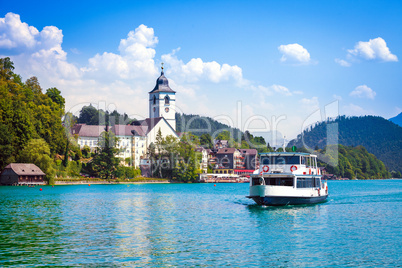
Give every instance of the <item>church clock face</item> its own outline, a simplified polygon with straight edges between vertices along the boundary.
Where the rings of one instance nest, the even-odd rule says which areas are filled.
[[[156,110],[155,106],[154,108],[153,106],[153,112],[157,111]]]
[[[167,106],[165,109],[166,114],[167,113],[169,112],[169,108]]]

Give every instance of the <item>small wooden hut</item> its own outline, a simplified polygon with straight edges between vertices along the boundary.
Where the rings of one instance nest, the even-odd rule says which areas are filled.
[[[0,185],[37,185],[44,184],[44,179],[45,173],[38,167],[34,164],[26,163],[11,163],[5,167],[0,176]]]

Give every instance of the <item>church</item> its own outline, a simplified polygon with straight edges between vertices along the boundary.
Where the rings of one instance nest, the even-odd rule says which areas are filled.
[[[155,143],[157,134],[160,129],[163,137],[170,135],[178,138],[176,131],[176,122],[175,118],[176,106],[176,92],[169,87],[168,79],[165,77],[162,66],[161,74],[156,81],[154,89],[149,92],[149,117],[144,120],[136,121],[129,125],[112,125],[110,128],[119,140],[116,146],[119,150],[118,157],[123,160],[130,159],[131,164],[136,167],[140,166],[141,159],[146,159],[147,149],[151,143]],[[105,129],[104,126],[77,124],[72,129],[71,134],[78,136],[78,143],[81,149],[86,145],[95,150],[98,144],[98,138]]]

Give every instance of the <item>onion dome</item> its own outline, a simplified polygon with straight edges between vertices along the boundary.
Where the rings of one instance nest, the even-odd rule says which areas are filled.
[[[153,90],[148,93],[166,92],[168,92],[177,93],[171,89],[168,84],[168,79],[164,76],[163,67],[162,68],[162,69],[160,77],[156,80],[156,84]]]

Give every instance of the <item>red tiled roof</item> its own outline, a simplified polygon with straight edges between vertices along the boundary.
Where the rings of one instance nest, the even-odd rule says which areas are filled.
[[[258,153],[256,149],[240,149],[240,152],[243,154],[257,155],[257,153]]]
[[[217,153],[218,154],[234,154],[237,149],[235,148],[221,148],[223,149],[219,149]]]
[[[144,120],[135,121],[132,125],[115,125],[110,127],[110,130],[117,136],[130,136],[134,135],[145,136],[164,118],[159,117],[157,118],[148,118]],[[78,124],[73,126],[71,130],[72,134],[77,134],[81,137],[99,137],[102,132],[106,130],[104,126],[94,125]]]
[[[83,124],[76,127],[75,125],[74,128],[78,131],[75,133],[73,131],[73,134],[78,134],[79,136],[84,137],[99,137],[102,132],[105,131],[105,126],[93,125],[89,125]]]
[[[145,134],[142,126],[132,125],[114,125],[112,128],[112,130],[116,136],[130,136],[134,135],[139,136],[145,136]],[[134,134],[133,132],[134,130]]]

